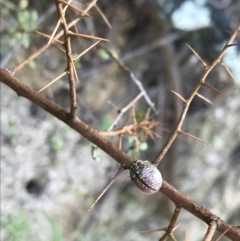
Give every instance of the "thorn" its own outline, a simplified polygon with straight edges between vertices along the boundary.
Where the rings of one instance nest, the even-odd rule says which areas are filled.
[[[94,202],[87,211],[89,212],[95,205],[105,193],[110,187],[116,179],[122,172],[124,170],[123,167],[120,167],[116,174],[114,176],[109,183],[100,194]]]
[[[75,61],[87,52],[101,41],[102,40],[99,40],[93,44],[88,48],[86,49],[76,57],[73,59]]]
[[[69,30],[69,34],[75,36],[86,38],[98,40],[107,41],[107,42],[110,40],[103,38],[91,35],[83,34],[70,31]]]
[[[97,5],[96,3],[95,6],[96,9],[102,17],[105,22],[110,29],[112,29],[112,27],[108,20],[104,14],[101,10]]]
[[[218,241],[228,232],[231,227],[228,227],[221,235],[214,240],[214,241]]]
[[[44,36],[45,37],[50,38],[50,39],[55,41],[61,44],[62,45],[65,43],[57,39],[53,38],[50,36],[41,32],[37,31],[35,32],[37,33]],[[50,40],[50,42],[51,42],[51,41]],[[48,42],[48,44],[49,44],[49,43]]]
[[[180,223],[178,224],[174,227],[172,231],[175,231],[180,225]]]
[[[56,25],[50,38],[49,37],[48,46],[51,42],[53,38],[54,40],[55,33],[56,33],[58,28],[60,25],[60,21],[59,19]]]
[[[201,84],[204,85],[209,88],[213,90],[214,91],[218,92],[218,93],[223,95],[223,93],[217,89],[210,85],[204,82],[204,83]]]
[[[81,13],[81,15],[83,15],[84,17],[84,15],[88,17],[91,17],[91,15],[90,15],[84,11],[77,7],[63,0],[59,0],[59,2],[61,2],[72,8],[77,11]]]
[[[231,37],[232,33],[232,32],[228,30],[225,30],[225,32],[227,32]]]
[[[67,71],[65,71],[65,72],[56,78],[48,84],[38,91],[38,93],[42,92],[43,90],[47,88],[59,79],[67,73]]]
[[[186,44],[187,46],[194,54],[200,61],[203,65],[204,67],[208,67],[207,63],[203,60],[197,52],[188,44]]]
[[[170,91],[173,93],[185,103],[186,103],[185,97],[184,99],[180,94],[179,94],[176,92],[172,90]]]
[[[240,44],[240,43],[236,43],[238,44],[229,44],[225,46],[228,47],[239,46]]]
[[[159,229],[145,230],[140,231],[140,233],[148,233],[160,231],[166,231],[166,228],[159,228]]]
[[[180,133],[187,136],[197,140],[206,144],[210,144],[207,142],[206,142],[199,138],[195,136],[181,130],[178,132]]]
[[[72,55],[71,54],[70,59],[71,63],[73,68],[74,74],[77,81],[78,83],[79,81],[79,80],[76,69]]]
[[[220,64],[224,67],[226,71],[235,82],[236,82],[232,73],[228,67],[222,62]]]
[[[198,93],[195,94],[200,98],[204,100],[210,104],[212,105],[213,103],[205,97]]]

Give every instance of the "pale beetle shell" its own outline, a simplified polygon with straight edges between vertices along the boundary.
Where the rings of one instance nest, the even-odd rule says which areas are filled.
[[[131,179],[134,183],[144,194],[149,195],[156,193],[161,188],[162,184],[162,176],[160,172],[155,165],[151,164],[148,160],[143,161],[141,160],[137,160],[133,162],[132,163],[130,167],[130,175]]]

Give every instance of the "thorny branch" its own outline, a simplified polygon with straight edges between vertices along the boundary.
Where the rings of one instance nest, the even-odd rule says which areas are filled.
[[[133,159],[110,142],[104,138],[96,131],[76,117],[74,122],[70,116],[68,112],[60,106],[46,98],[23,83],[10,74],[4,69],[0,69],[0,81],[8,86],[15,91],[18,95],[26,98],[39,106],[68,125],[90,141],[91,142],[96,145],[108,154],[118,162],[120,163],[122,167],[128,169],[130,166]],[[197,217],[203,221],[208,224],[213,220],[217,220],[217,230],[222,233],[229,229],[225,235],[229,238],[234,241],[239,241],[240,237],[240,229],[236,228],[225,222],[205,208],[201,206],[192,200],[185,196],[179,191],[164,180],[160,191],[176,204],[175,205],[183,208]]]
[[[70,101],[71,105],[70,112],[71,118],[73,118],[74,119],[76,115],[77,104],[76,97],[75,82],[74,77],[74,65],[73,61],[72,56],[71,44],[70,33],[68,29],[62,6],[62,4],[56,0],[55,1],[55,2],[59,17],[61,21],[64,32],[65,40],[65,47],[67,59],[68,67],[67,65],[68,74],[68,78],[70,90]]]
[[[207,232],[204,238],[204,241],[211,241],[212,238],[216,229],[217,224],[216,223],[214,219],[210,224],[208,228]]]
[[[64,32],[62,29],[53,39],[53,41],[49,42],[43,46],[31,55],[26,59],[24,60],[19,64],[10,70],[13,75],[31,61],[38,57],[41,54],[47,49],[48,49],[50,45],[58,41],[58,40],[64,33]],[[67,26],[68,30],[69,29],[75,25],[83,18],[86,16],[90,16],[86,13],[91,9],[92,5],[89,9],[89,5],[80,16],[70,22]],[[81,37],[99,40],[99,39],[98,37],[89,35],[85,35]],[[108,40],[101,38],[100,39],[100,40],[108,41]],[[79,11],[81,11],[80,9]],[[50,38],[51,40],[51,37]]]
[[[166,231],[164,235],[158,240],[160,241],[164,241],[169,237],[173,237],[173,231],[176,226],[176,222],[179,216],[181,211],[181,207],[176,207],[171,220],[169,225],[166,229]]]
[[[176,127],[171,136],[157,156],[153,162],[156,166],[157,166],[165,155],[168,150],[175,140],[179,133],[183,133],[183,131],[181,130],[183,122],[185,118],[191,102],[192,102],[193,98],[197,95],[200,88],[205,85],[206,86],[211,89],[215,90],[215,88],[213,88],[208,84],[205,83],[206,78],[213,68],[217,65],[221,63],[221,60],[224,54],[229,47],[229,46],[234,40],[239,33],[240,35],[240,26],[238,26],[238,27],[232,35],[222,50],[217,57],[210,65],[206,65],[206,63],[202,61],[201,61],[205,67],[205,70],[202,76],[188,99],[184,99],[182,96],[181,98],[184,102],[184,106]],[[198,57],[198,58],[202,59],[199,57]]]
[[[61,3],[67,4],[62,0],[55,0],[59,16],[62,22],[63,30],[55,36],[53,33],[52,41],[41,48],[27,59],[11,70],[12,75],[0,68],[0,81],[4,83],[15,91],[19,95],[25,97],[65,123],[78,132],[90,141],[99,147],[121,164],[118,174],[124,169],[128,169],[133,159],[112,144],[108,140],[104,139],[102,135],[83,122],[75,115],[76,105],[76,96],[74,82],[73,61],[71,53],[71,45],[70,36],[73,35],[101,40],[106,40],[97,37],[74,33],[68,29],[73,26],[82,18],[87,15],[87,13],[91,7],[96,6],[96,0],[93,0],[89,6],[80,14],[80,16],[67,25]],[[68,63],[69,82],[70,86],[71,109],[70,113],[55,103],[44,97],[12,76],[27,63],[36,57],[49,47],[49,45],[57,41],[64,34],[65,38],[65,47]],[[208,224],[209,228],[204,240],[210,240],[211,236],[215,229],[223,233],[229,238],[234,241],[240,240],[240,232],[239,228],[230,225],[222,220],[211,212],[185,196],[165,181],[164,181],[160,191],[175,203],[177,208],[167,229],[165,235],[171,236],[178,216],[180,212],[180,206]],[[176,95],[184,102],[184,106],[176,127],[171,137],[157,156],[153,163],[158,165],[176,138],[179,133],[184,134],[191,137],[196,138],[189,134],[181,130],[182,125],[191,102],[196,95],[209,103],[209,100],[199,94],[198,91],[203,85],[213,90],[218,91],[213,87],[205,82],[206,78],[210,72],[217,64],[221,64],[221,60],[228,47],[233,46],[232,42],[240,32],[240,25],[235,32],[234,32],[225,46],[216,59],[210,64],[205,63],[199,55],[190,46],[190,48],[202,63],[205,68],[203,75],[187,100],[179,94],[175,92]],[[117,58],[112,54],[112,58],[118,63],[121,68],[128,72],[131,78],[136,84],[140,90],[139,98],[143,95],[154,111],[156,111],[153,104],[146,93],[140,82],[128,68]],[[119,133],[121,139],[123,133]],[[163,240],[164,235],[160,240]],[[67,5],[71,7],[68,3]]]

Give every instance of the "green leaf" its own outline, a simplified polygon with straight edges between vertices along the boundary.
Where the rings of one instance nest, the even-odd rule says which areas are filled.
[[[27,33],[23,33],[22,36],[22,41],[23,47],[27,49],[28,47],[29,49],[30,43],[29,35]]]
[[[34,60],[31,60],[28,64],[28,66],[32,69],[36,69],[37,66]]]
[[[108,53],[107,54],[106,50],[102,49],[99,49],[98,52],[101,57],[106,60],[108,60],[110,57]]]

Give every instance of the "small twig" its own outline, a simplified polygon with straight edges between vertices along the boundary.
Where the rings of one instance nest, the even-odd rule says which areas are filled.
[[[49,45],[54,37],[54,36],[56,33],[60,25],[61,21],[61,19],[59,18],[55,27],[50,38],[49,37],[48,45]],[[64,17],[65,15],[65,13],[68,7],[69,6],[65,6],[62,12],[63,12]],[[69,4],[71,1],[73,0],[69,0]]]
[[[144,120],[138,123],[135,123],[127,125],[126,124],[124,125],[120,128],[110,131],[98,132],[102,135],[105,136],[114,136],[128,134],[132,135],[136,130],[141,128],[142,129],[146,130],[145,128],[149,129],[149,126],[154,127],[159,126],[160,124],[159,122],[153,121]]]
[[[108,129],[108,131],[111,131],[117,124],[120,119],[124,113],[136,103],[143,95],[144,94],[140,92],[132,101],[123,108],[120,110],[118,115],[114,121]]]
[[[216,221],[214,219],[210,224],[208,228],[207,232],[204,238],[204,241],[211,241],[212,238],[216,229],[217,225]]]
[[[172,237],[174,240],[173,232],[176,228],[176,222],[179,216],[181,211],[181,207],[176,207],[171,220],[169,225],[166,229],[166,231],[164,235],[159,239],[159,241],[163,241],[167,239],[168,237]]]
[[[128,73],[130,77],[137,86],[139,88],[140,92],[141,93],[142,93],[146,101],[151,108],[154,112],[156,115],[157,113],[157,111],[155,107],[154,108],[154,104],[149,97],[140,80],[137,79],[134,74],[113,52],[107,48],[105,46],[101,45],[101,49],[102,47],[109,55],[119,66],[122,69]]]
[[[180,35],[176,33],[172,33],[167,35],[144,45],[136,49],[132,50],[128,52],[122,56],[120,56],[120,59],[124,62],[132,60],[144,55],[155,49],[165,45],[169,43],[173,42],[180,38]]]
[[[68,78],[70,90],[70,103],[71,101],[70,114],[70,115],[73,120],[76,116],[77,102],[76,97],[76,93],[74,77],[74,67],[75,67],[72,60],[72,56],[71,41],[69,32],[68,28],[64,14],[63,10],[62,5],[58,0],[55,0],[55,2],[59,17],[61,20],[62,25],[64,32],[65,40],[65,44],[66,54],[68,65],[67,69],[68,71]]]

